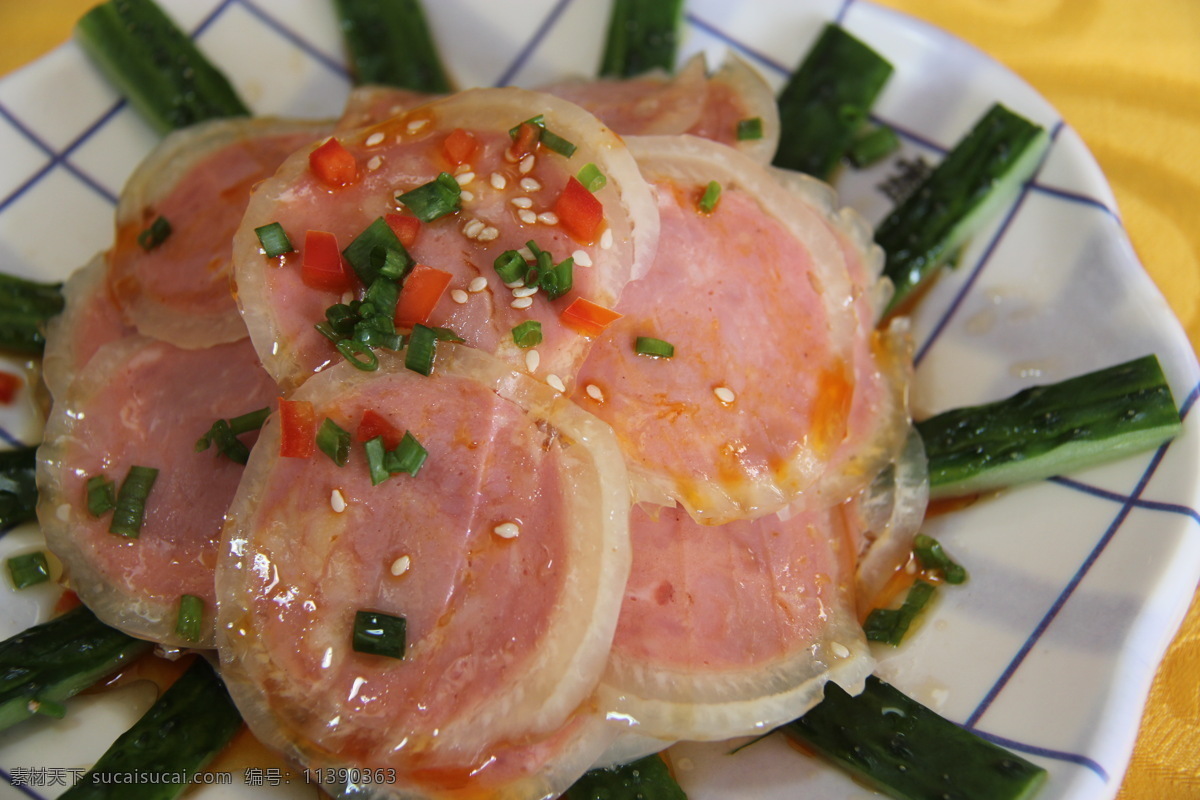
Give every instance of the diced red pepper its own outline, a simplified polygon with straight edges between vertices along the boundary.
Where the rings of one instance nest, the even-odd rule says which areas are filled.
[[[385,215],[385,220],[405,248],[410,248],[414,245],[421,226],[421,221],[415,216],[404,214],[389,213]]]
[[[312,456],[315,451],[316,419],[315,410],[311,402],[280,399],[279,404],[279,414],[281,433],[279,456],[293,458],[307,458]]]
[[[509,149],[508,154],[513,160],[520,160],[525,156],[535,152],[539,144],[542,130],[539,126],[527,122],[520,125],[513,142]]]
[[[604,210],[601,202],[572,175],[555,203],[554,210],[560,223],[575,240],[584,244],[594,243],[604,217]]]
[[[7,372],[0,371],[0,404],[5,405],[9,405],[13,403],[17,394],[24,382],[20,376]]]
[[[410,328],[416,324],[425,324],[453,278],[450,273],[418,263],[413,268],[405,280],[398,299],[394,320],[397,327]]]
[[[623,316],[609,308],[599,305],[581,297],[577,297],[560,313],[560,320],[568,327],[587,336],[596,336],[603,332],[608,326]]]
[[[363,413],[355,435],[358,442],[365,442],[382,435],[386,449],[396,449],[403,437],[403,432],[394,425],[386,418],[372,409],[366,409]]]
[[[326,185],[335,188],[341,188],[355,183],[358,179],[358,165],[353,155],[335,137],[331,138],[311,152],[309,156],[310,169],[319,180]]]
[[[461,128],[455,128],[443,141],[442,149],[446,158],[451,164],[456,166],[470,162],[478,149],[478,142],[474,135]]]
[[[335,235],[329,232],[311,230],[306,232],[301,264],[301,275],[303,283],[310,288],[340,292],[350,289],[353,285],[353,278],[341,254]]]

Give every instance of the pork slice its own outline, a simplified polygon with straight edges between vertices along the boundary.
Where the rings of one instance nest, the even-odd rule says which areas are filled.
[[[102,620],[132,635],[172,646],[212,647],[214,602],[213,572],[224,515],[245,467],[212,449],[196,452],[196,443],[218,419],[229,419],[273,404],[277,391],[247,340],[190,351],[140,335],[129,335],[102,346],[56,399],[47,422],[37,464],[38,517],[50,548],[64,563],[69,585]],[[119,486],[133,465],[159,470],[146,502],[144,521],[136,538],[109,533],[111,512],[95,517],[88,511],[87,490],[88,478],[105,477]],[[203,633],[197,642],[184,639],[175,630],[180,599],[186,593],[205,602]]]
[[[400,474],[373,486],[360,444],[342,467],[321,453],[307,459],[279,457],[280,425],[273,418],[265,427],[229,515],[217,577],[220,608],[218,639],[226,681],[248,724],[262,740],[307,766],[394,770],[396,783],[379,789],[387,797],[548,797],[562,791],[605,750],[612,736],[589,700],[606,660],[628,570],[628,487],[622,459],[608,428],[546,387],[476,349],[440,344],[433,374],[427,378],[404,368],[402,357],[382,356],[379,372],[368,374],[341,363],[309,379],[291,398],[312,405],[316,417],[355,432],[366,412],[383,417],[397,434],[408,430],[429,453],[416,475]],[[407,645],[401,659],[355,652],[351,632],[356,612],[366,610],[406,619]]]
[[[273,173],[289,154],[328,131],[332,125],[322,122],[259,118],[216,120],[169,134],[135,170],[122,192],[116,216],[116,238],[110,254],[110,288],[128,322],[141,333],[191,350],[247,337],[231,288],[231,240],[249,201],[251,187]],[[168,222],[172,231],[162,243],[147,250],[137,239],[160,216]]]
[[[273,259],[263,255],[253,229],[277,221],[299,245],[311,229],[334,234],[343,249],[373,222],[401,209],[395,197],[435,179],[442,172],[455,172],[467,196],[458,212],[422,224],[410,253],[417,262],[450,273],[449,291],[431,313],[428,324],[452,329],[467,342],[524,370],[527,352],[514,344],[511,329],[527,320],[541,323],[540,376],[552,374],[569,383],[590,342],[560,321],[561,311],[578,297],[612,308],[625,284],[647,270],[657,237],[657,216],[649,191],[622,141],[584,110],[552,96],[515,89],[481,89],[458,93],[372,126],[338,134],[339,142],[355,157],[360,173],[353,185],[330,189],[312,173],[307,152],[298,153],[256,191],[234,242],[238,298],[252,338],[270,372],[288,389],[341,358],[330,342],[313,327],[342,296],[338,291],[311,288],[302,281],[302,251]],[[574,257],[574,288],[553,302],[542,293],[512,307],[516,298],[496,274],[494,262],[503,252],[523,248],[531,240],[557,262]],[[602,231],[591,241],[577,241],[554,217],[555,204],[569,179],[590,162],[608,178],[605,187],[595,192],[603,207]],[[510,129],[540,114],[548,130],[576,145],[568,158],[542,146],[528,158],[510,159]],[[468,165],[449,164],[442,145],[456,128],[471,133],[479,144]],[[478,277],[487,283],[483,291],[472,285]],[[347,294],[351,299],[362,292],[361,285]]]

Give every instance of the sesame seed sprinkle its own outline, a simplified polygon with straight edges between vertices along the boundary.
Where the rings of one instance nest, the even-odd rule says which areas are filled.
[[[404,555],[397,558],[390,566],[390,571],[393,576],[399,577],[408,571],[411,565],[411,559],[409,555]]]
[[[474,199],[474,194],[466,189],[460,190],[460,199],[462,203],[472,202]]]
[[[456,288],[450,292],[451,299],[458,304],[465,304],[468,300],[468,295],[466,291]]]
[[[520,279],[515,281],[506,283],[505,286],[506,288],[513,289],[524,286],[524,280]]]
[[[610,249],[613,245],[613,236],[611,228],[604,231],[601,235],[600,242],[600,247],[605,250]]]
[[[493,187],[498,190],[504,190],[507,186],[507,179],[502,173],[492,173],[490,177],[490,182]]]
[[[736,397],[735,393],[727,387],[723,386],[718,386],[713,390],[715,395],[722,403],[729,404],[733,403],[735,401]]]
[[[407,124],[406,129],[409,134],[414,134],[420,131],[429,124],[429,119],[419,119],[411,121]]]
[[[461,187],[469,184],[475,179],[475,173],[471,171],[467,171],[456,175],[455,180]]]
[[[482,276],[474,277],[468,285],[468,291],[472,293],[477,293],[482,291],[487,288],[488,282],[486,277]]]
[[[534,155],[530,154],[522,158],[518,166],[518,171],[524,175],[532,171],[536,162]]]
[[[524,209],[532,208],[533,201],[531,198],[524,196],[519,196],[511,199],[510,201],[513,206]]]
[[[525,361],[527,369],[530,373],[535,373],[540,365],[540,355],[536,349],[529,349],[525,355]]]
[[[497,536],[504,539],[515,539],[520,533],[520,528],[515,522],[505,522],[497,525],[493,528],[493,533]]]
[[[552,388],[561,393],[566,393],[566,388],[561,378],[555,374],[550,374],[546,376],[546,383]]]
[[[838,642],[834,642],[829,646],[834,655],[839,658],[847,658],[850,654],[850,650],[844,645]]]
[[[582,249],[577,249],[571,254],[575,265],[585,267],[589,267],[593,265],[592,260],[588,252]]]
[[[532,306],[533,302],[533,298],[529,296],[519,297],[513,300],[510,305],[514,309],[526,309]]]
[[[553,212],[543,212],[537,215],[537,220],[543,224],[548,225],[557,225],[559,221],[558,215]]]
[[[533,225],[537,222],[537,215],[532,211],[528,209],[521,209],[518,213],[518,217],[522,223]]]
[[[334,489],[332,490],[330,498],[330,504],[333,511],[337,513],[341,513],[344,512],[348,505],[346,499],[339,489]]]
[[[372,147],[382,144],[385,138],[384,134],[381,132],[375,132],[368,137],[365,141],[365,146]]]
[[[541,191],[542,186],[539,181],[531,177],[525,177],[521,179],[520,184],[521,189],[527,192],[532,192]]]
[[[513,289],[512,293],[515,298],[529,297],[537,293],[539,289],[538,285],[530,286],[526,286],[522,284],[522,285]]]
[[[477,237],[478,241],[485,242],[492,241],[498,238],[499,234],[499,230],[492,226],[487,226],[481,231]]]
[[[382,165],[382,158],[377,155],[371,158],[368,162],[367,166],[369,171],[375,171],[379,169]]]
[[[472,218],[463,224],[463,234],[469,238],[475,239],[486,226],[486,223],[478,219]]]
[[[600,387],[595,384],[590,384],[584,389],[587,395],[598,402],[604,402],[604,396]]]

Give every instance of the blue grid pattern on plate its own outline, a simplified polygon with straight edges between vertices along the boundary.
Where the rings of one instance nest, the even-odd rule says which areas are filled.
[[[1031,742],[1017,741],[990,734],[977,726],[1095,562],[1133,508],[1143,508],[1180,516],[1200,524],[1200,512],[1186,505],[1144,498],[1143,493],[1169,447],[1160,447],[1131,491],[1123,494],[1063,477],[1051,479],[1058,485],[1114,503],[1119,507],[1109,526],[1068,583],[967,719],[960,724],[984,737],[1018,751],[1086,768],[1108,782],[1110,771],[1088,755],[1048,749]],[[0,214],[53,171],[62,169],[112,205],[117,200],[105,186],[72,163],[71,156],[125,107],[120,100],[59,150],[51,146],[0,103],[0,118],[46,155],[48,161],[6,197],[0,198]],[[959,291],[939,319],[927,340],[919,348],[916,357],[918,363],[936,342],[963,299],[970,292],[979,273],[986,268],[993,253],[1030,192],[1037,192],[1060,201],[1084,205],[1117,219],[1116,212],[1100,199],[1039,182],[1036,176],[1025,185]],[[233,6],[240,6],[293,46],[334,73],[348,79],[346,66],[251,0],[223,0],[190,33],[197,37]],[[495,80],[494,85],[506,85],[518,74],[574,0],[557,0]],[[786,76],[791,68],[774,60],[693,13],[686,14],[685,23],[722,42],[771,73]],[[880,118],[880,123],[891,124],[905,139],[936,154],[944,154],[949,146]],[[44,797],[1,768],[0,778],[30,798]],[[863,2],[844,0],[834,18],[841,23]],[[1186,417],[1200,394],[1200,387],[1193,387],[1182,407]],[[10,444],[18,444],[17,438],[0,428],[0,436]],[[1055,140],[1062,129],[1061,121],[1052,129]]]

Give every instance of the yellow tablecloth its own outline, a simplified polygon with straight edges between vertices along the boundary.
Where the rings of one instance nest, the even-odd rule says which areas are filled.
[[[972,43],[1013,69],[1041,92],[1081,135],[1107,174],[1135,250],[1187,329],[1194,348],[1200,344],[1200,0],[875,0],[931,22]],[[1172,800],[1200,797],[1200,599],[1194,603],[1156,678],[1139,734],[1136,750],[1118,800]],[[94,0],[5,1],[0,3],[0,28],[5,34],[0,54],[0,75],[31,61],[68,38],[72,23]]]

